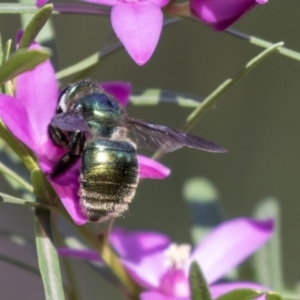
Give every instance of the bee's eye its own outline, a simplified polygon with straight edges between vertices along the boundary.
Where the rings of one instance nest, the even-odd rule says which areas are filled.
[[[77,107],[74,108],[77,113],[84,112],[85,110],[85,108],[83,104],[81,103],[75,106]]]

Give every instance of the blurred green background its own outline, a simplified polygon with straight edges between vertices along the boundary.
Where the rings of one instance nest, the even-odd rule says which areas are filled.
[[[188,211],[182,199],[182,185],[188,179],[195,176],[204,176],[212,181],[220,192],[223,207],[228,218],[251,215],[254,207],[260,200],[268,196],[279,198],[282,211],[282,229],[284,276],[288,285],[293,285],[299,280],[300,270],[300,231],[300,186],[299,182],[300,120],[300,62],[274,53],[227,93],[191,132],[212,140],[228,149],[228,154],[212,154],[185,148],[165,156],[161,161],[173,170],[171,176],[164,181],[146,180],[141,183],[128,213],[117,221],[117,225],[132,229],[145,229],[163,232],[172,237],[176,243],[190,242],[189,229],[190,224]],[[130,81],[135,89],[158,88],[177,91],[199,96],[206,96],[221,83],[241,68],[262,49],[222,32],[217,33],[202,25],[186,20],[164,28],[157,48],[151,60],[143,67],[137,66],[123,49],[109,58],[89,77],[99,81],[123,80]],[[100,49],[112,32],[109,18],[96,16],[56,15],[51,18],[55,27],[59,70],[69,66]],[[286,47],[300,51],[299,23],[300,0],[270,0],[268,4],[259,6],[234,25],[233,28],[272,42],[284,41]],[[42,282],[25,272],[0,262],[0,287],[5,299],[43,299]],[[150,122],[177,128],[191,111],[171,104],[165,104],[158,107],[128,107],[128,114]],[[82,290],[82,299],[121,299],[117,292],[81,262],[76,262],[76,270],[79,274],[79,283]],[[21,234],[33,236],[32,212],[25,208],[1,204],[0,213],[0,228],[14,230]],[[21,25],[19,15],[0,15],[0,30],[3,41],[13,37]],[[0,251],[24,255],[28,261],[34,262],[34,257],[18,250],[13,250],[9,244],[4,244]],[[9,191],[4,180],[1,190]],[[65,79],[62,86],[69,82]]]

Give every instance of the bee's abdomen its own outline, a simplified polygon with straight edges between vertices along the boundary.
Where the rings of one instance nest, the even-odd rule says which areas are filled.
[[[81,182],[80,194],[82,211],[88,216],[90,221],[97,221],[102,218],[120,215],[127,210],[128,204],[132,199],[135,193],[138,179],[138,166],[135,149],[133,145],[125,141],[95,140],[87,144],[82,157]]]

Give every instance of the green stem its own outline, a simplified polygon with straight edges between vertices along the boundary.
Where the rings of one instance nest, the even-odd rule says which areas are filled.
[[[245,67],[243,68],[232,77],[226,80],[220,85],[208,96],[199,105],[187,118],[183,124],[178,128],[182,131],[187,132],[191,130],[200,120],[215,104],[223,95],[241,79],[246,75],[257,65],[265,58],[271,53],[275,51],[279,47],[283,45],[283,41],[279,43],[275,44],[270,47],[262,52],[247,63]],[[160,148],[152,157],[153,159],[158,160],[165,154]]]
[[[71,261],[66,257],[61,257],[60,255],[60,261],[62,262],[63,268],[65,272],[70,288],[64,291],[68,293],[69,300],[76,300],[81,299],[80,294],[79,286],[76,281],[75,271],[74,273],[73,268]],[[57,243],[58,247],[62,247],[65,246],[62,236],[55,222],[53,222],[53,225],[54,237]]]
[[[174,4],[170,6],[166,6],[164,9],[166,13],[170,14],[170,15],[188,19],[196,22],[201,25],[204,25],[191,13],[190,4],[189,2],[182,2],[184,3]],[[224,32],[233,36],[246,40],[252,44],[264,48],[268,48],[274,44],[274,43],[269,42],[259,38],[243,33],[231,28],[227,28]],[[285,47],[279,47],[275,50],[279,53],[290,58],[300,61],[300,53],[296,51],[289,49]]]
[[[40,277],[41,276],[39,271],[38,269],[20,261],[8,256],[6,256],[2,254],[0,254],[0,260],[10,264],[27,271],[31,273]]]
[[[23,205],[35,208],[45,209],[50,210],[51,208],[50,206],[45,204],[46,203],[36,202],[30,201],[19,198],[14,197],[3,193],[0,193],[0,202],[8,203],[12,204]]]
[[[191,130],[200,120],[208,111],[209,109],[213,107],[220,98],[241,79],[246,75],[265,58],[279,47],[283,45],[281,41],[280,43],[274,44],[270,47],[258,55],[246,64],[246,66],[239,71],[232,77],[226,80],[211,93],[188,117],[184,123],[180,126],[180,130],[187,132]]]
[[[32,152],[29,149],[13,136],[11,132],[7,129],[2,121],[0,121],[0,136],[9,146],[19,157],[26,167],[31,171],[36,168],[38,168],[38,166],[35,160],[34,160]]]
[[[53,10],[52,14],[62,14],[60,13],[69,14],[82,14],[97,15],[108,16],[111,9],[106,6],[102,6],[94,4],[80,4],[58,3],[53,3],[54,10]],[[0,3],[0,14],[33,14],[37,13],[38,9],[35,5],[31,4],[9,3]]]
[[[229,34],[247,41],[252,44],[263,48],[267,48],[273,45],[273,43],[264,40],[260,38],[256,37],[243,33],[231,28],[229,28],[224,31]],[[289,49],[285,47],[277,47],[276,52],[293,59],[300,61],[300,53],[296,51]]]
[[[5,44],[3,51],[3,54],[1,64],[2,66],[9,58],[10,53],[11,49],[12,41],[10,38]],[[9,84],[10,83],[6,82],[2,85],[3,94],[10,94],[9,91]]]
[[[63,290],[63,286],[59,262],[58,255],[53,240],[51,224],[50,211],[41,209],[35,209],[35,229],[36,243],[38,258],[39,267],[44,287],[45,295],[46,300],[63,300],[65,299]]]
[[[0,161],[0,172],[4,175],[14,180],[20,186],[25,189],[29,192],[32,193],[33,191],[33,187],[28,183],[21,177],[6,166],[2,163]]]
[[[122,44],[118,41],[113,43],[112,43],[99,52],[97,52],[77,63],[60,71],[56,73],[56,78],[59,80],[72,75],[79,72],[95,66],[98,63],[103,60],[103,58],[114,52],[122,47]]]
[[[104,243],[97,238],[88,228],[84,226],[80,226],[76,225],[64,208],[61,205],[60,210],[62,214],[69,222],[82,238],[86,240],[91,247],[97,251],[102,259],[115,275],[122,283],[126,289],[130,293],[126,296],[133,300],[139,300],[139,296],[141,289],[131,278],[124,268],[119,259],[108,243]]]

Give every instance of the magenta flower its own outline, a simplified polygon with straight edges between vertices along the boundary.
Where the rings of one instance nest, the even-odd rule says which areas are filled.
[[[235,22],[242,16],[253,8],[258,4],[264,4],[269,0],[190,0],[191,9],[192,13],[202,22],[210,26],[215,30],[223,30],[225,29]]]
[[[221,284],[215,283],[264,244],[271,236],[273,229],[273,220],[260,221],[244,218],[240,218],[225,222],[210,232],[195,248],[190,255],[191,246],[187,245],[177,245],[172,243],[169,238],[162,234],[153,232],[133,231],[129,231],[122,229],[113,229],[110,239],[111,244],[119,255],[124,266],[133,279],[145,289],[141,294],[141,300],[190,300],[189,292],[188,273],[191,264],[194,260],[199,264],[210,287],[211,294],[214,299],[220,295],[238,288],[246,288],[265,289],[257,284],[246,282],[223,283]],[[59,254],[66,255],[85,259],[94,260],[99,259],[96,252],[85,250],[60,249]]]
[[[170,0],[134,0],[136,1],[128,0],[83,0],[85,1],[113,7],[111,13],[111,20],[114,31],[123,44],[128,53],[137,64],[142,65],[146,63],[153,53],[158,42],[163,23],[163,14],[160,8],[167,4]]]
[[[49,1],[47,0],[36,0],[36,5],[39,9],[41,7]]]
[[[63,150],[55,146],[49,138],[47,128],[54,113],[57,104],[58,92],[58,86],[53,68],[50,61],[46,61],[35,68],[18,76],[16,82],[16,89],[14,97],[6,95],[0,94],[0,117],[12,133],[35,153],[42,171],[49,175],[53,166],[63,154]],[[56,181],[50,181],[60,198],[66,209],[77,224],[84,224],[88,219],[83,215],[79,207],[79,198],[78,194],[79,184],[78,178],[79,174],[78,164]],[[158,163],[144,156],[138,156],[139,168],[139,176],[142,178],[154,178],[158,179],[163,178],[169,175],[170,170]],[[122,105],[126,105],[131,91],[131,87],[129,83],[116,82],[100,84],[103,88],[118,99]],[[35,43],[30,49],[39,48]]]

